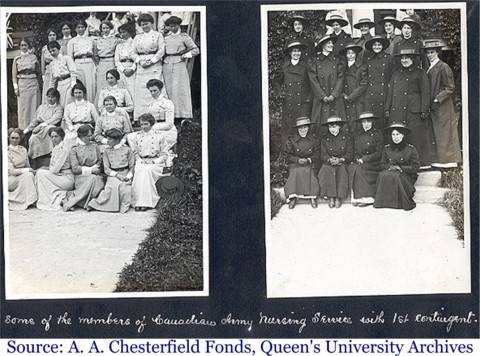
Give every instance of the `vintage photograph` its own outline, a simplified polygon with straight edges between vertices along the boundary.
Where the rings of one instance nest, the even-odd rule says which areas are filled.
[[[468,121],[466,9],[462,3],[350,4],[266,5],[261,7],[262,25],[262,71],[265,175],[266,260],[267,294],[268,298],[470,293],[470,267]]]
[[[194,6],[130,7],[67,7],[1,8],[1,80],[4,232],[6,299],[150,297],[155,296],[208,296],[208,200],[206,44],[206,7]]]

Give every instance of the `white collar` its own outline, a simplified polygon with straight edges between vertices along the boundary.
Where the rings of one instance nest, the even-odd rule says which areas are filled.
[[[120,143],[112,147],[115,149],[118,149],[122,147],[123,145],[121,142]]]
[[[350,67],[355,64],[356,60],[348,60],[347,65],[348,63],[348,67]]]
[[[58,104],[59,103],[53,104],[49,104],[48,102],[46,103],[48,108],[53,108],[57,106]]]
[[[71,33],[68,37],[64,36],[61,38],[64,40],[68,40],[72,38],[72,37]]]
[[[83,105],[86,101],[87,100],[83,99],[79,101],[78,100],[74,100],[75,105]]]
[[[116,84],[112,86],[109,86],[106,88],[111,89],[117,89],[118,88],[118,84]]]
[[[291,64],[295,66],[296,65],[298,64],[300,59],[296,59],[296,60],[292,58],[291,60]]]
[[[111,116],[112,117],[116,115],[116,112],[115,111],[111,112],[108,112],[107,110],[106,115],[107,116]]]
[[[430,65],[429,69],[436,65],[439,61],[440,60],[438,56],[437,58],[430,63]]]
[[[322,51],[322,54],[326,57],[328,57],[329,56],[331,52]]]
[[[80,146],[84,146],[87,144],[80,139],[81,138],[77,138],[77,142]]]

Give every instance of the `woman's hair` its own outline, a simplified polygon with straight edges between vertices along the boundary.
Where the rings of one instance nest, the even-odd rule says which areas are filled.
[[[141,13],[143,14],[140,14],[137,20],[138,25],[142,24],[140,23],[143,22],[149,22],[153,24],[154,23],[154,19],[153,18],[150,14],[146,13]]]
[[[103,103],[104,105],[106,101],[113,101],[117,107],[118,104],[116,98],[114,96],[108,95],[110,96],[106,96],[103,101]]]
[[[93,133],[93,128],[91,125],[87,124],[82,124],[77,130],[77,135],[80,139],[81,138],[88,136],[89,133]]]
[[[155,120],[153,116],[154,115],[152,115],[148,113],[143,113],[145,114],[140,115],[138,119],[139,119],[140,123],[142,121],[146,121],[150,123],[151,127],[152,126],[155,124]]]
[[[72,24],[70,22],[66,21],[62,22],[60,24],[60,30],[66,25],[68,26],[71,31],[72,31]]]
[[[105,136],[108,138],[111,138],[115,140],[121,140],[123,137],[123,132],[120,130],[116,128],[111,128],[113,129],[110,129],[105,132]]]
[[[28,48],[32,48],[32,39],[27,37],[23,37],[21,41],[21,42],[25,42],[27,44]]]
[[[46,34],[47,34],[47,38],[49,34],[53,32],[53,34],[54,32],[57,38],[58,36],[58,35],[57,31],[53,28],[48,28]]]
[[[106,77],[109,73],[110,74],[116,78],[116,80],[119,80],[120,79],[120,75],[118,71],[115,69],[111,69],[107,71],[105,75]]]
[[[128,32],[132,38],[135,36],[135,26],[128,22],[124,24],[123,24],[117,28],[119,32],[122,31]]]
[[[146,87],[149,88],[155,86],[160,90],[162,90],[163,86],[164,86],[163,82],[157,79],[151,79],[146,83]]]
[[[60,94],[58,90],[54,88],[49,88],[46,93],[47,97],[49,95],[53,95],[57,100],[57,102],[60,98]]]
[[[77,81],[77,83],[72,87],[71,92],[71,96],[74,96],[74,91],[77,90],[81,90],[85,96],[86,94],[86,89],[83,83]]]
[[[23,131],[19,128],[9,128],[8,131],[8,135],[9,139],[12,133],[17,133],[19,136],[21,140],[23,137]]]
[[[65,136],[65,131],[60,127],[51,127],[48,131],[48,135],[51,136],[52,132],[54,132],[59,135],[62,139],[63,140]]]
[[[80,25],[84,26],[86,28],[88,27],[87,22],[86,24],[85,20],[81,19],[82,20],[77,20],[75,23],[75,28],[79,26]]]
[[[52,41],[47,44],[47,49],[50,50],[53,48],[55,48],[59,50],[61,49],[61,45],[56,41]]]
[[[113,25],[111,21],[107,20],[105,20],[101,21],[101,23],[100,28],[102,25],[106,25],[111,29],[113,29]]]

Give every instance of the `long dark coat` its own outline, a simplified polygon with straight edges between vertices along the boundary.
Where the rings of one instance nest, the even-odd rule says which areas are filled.
[[[385,49],[385,52],[391,55],[394,55],[394,50],[396,45],[402,40],[402,36],[400,35],[393,34],[392,36],[388,38],[390,42],[390,43],[387,49]]]
[[[355,136],[354,143],[354,160],[349,167],[350,186],[353,191],[353,198],[357,199],[365,197],[374,197],[376,190],[376,183],[378,175],[381,169],[381,159],[383,147],[383,136],[380,130],[372,129],[366,132],[365,131]],[[363,163],[356,162],[357,159],[362,159]]]
[[[319,171],[318,178],[320,186],[320,195],[323,197],[331,197],[346,198],[349,193],[349,187],[347,166],[352,161],[353,155],[353,141],[350,135],[341,131],[336,137],[329,133],[328,133],[321,139],[321,160],[323,164]],[[345,158],[345,162],[339,165],[334,166],[329,163],[329,159],[333,157]]]
[[[347,34],[343,29],[339,34],[340,35],[336,35],[334,32],[330,34],[331,37],[336,38],[336,41],[334,45],[334,53],[338,55],[342,48],[343,49],[348,43],[352,42],[352,40],[351,35]]]
[[[455,87],[453,74],[449,66],[440,59],[434,66],[427,71],[430,84],[431,104],[431,115],[434,137],[436,145],[436,162],[443,164],[450,163],[461,162],[461,155],[459,139],[458,135],[456,115],[454,107],[453,98]],[[438,103],[433,101],[438,99]]]
[[[344,80],[344,72],[342,64],[332,52],[328,57],[319,52],[313,62],[309,72],[309,76],[313,94],[313,104],[311,118],[312,122],[317,123],[325,123],[329,116],[337,115],[345,119],[345,108],[342,95]],[[323,98],[331,95],[336,99],[328,103],[323,103]]]
[[[412,65],[408,68],[402,68],[394,72],[390,81],[386,103],[385,110],[390,112],[389,123],[402,123],[407,125],[411,129],[410,137],[410,141],[416,148],[419,155],[421,166],[428,166],[434,161],[435,155],[435,151],[432,124],[429,117],[421,119],[420,115],[423,113],[428,113],[430,105],[430,94],[428,77],[424,70]]]
[[[297,40],[307,46],[307,50],[306,51],[302,51],[302,57],[306,59],[311,57],[314,55],[315,51],[315,46],[314,39],[310,36],[304,31],[300,32],[302,33],[297,33],[292,31],[286,36],[285,40],[285,44],[289,43],[290,41]],[[288,55],[286,56],[290,58]],[[286,47],[285,45],[284,48]]]
[[[413,65],[424,68],[428,68],[426,57],[423,50],[423,44],[421,39],[412,36],[408,39],[401,37],[400,41],[397,42],[394,46],[393,54],[395,55],[400,52],[401,49],[414,49],[421,55],[415,57]],[[400,56],[395,56],[395,65],[397,69],[401,68]]]
[[[413,199],[415,191],[414,183],[417,179],[419,166],[418,154],[414,146],[409,144],[401,143],[398,145],[391,144],[385,146],[382,155],[382,170],[379,175],[377,181],[377,188],[374,205],[375,208],[391,208],[409,210],[413,209],[416,205]],[[402,172],[387,170],[393,165],[398,165],[402,170]]]
[[[368,52],[365,48],[364,46],[367,40],[371,39],[372,38],[372,34],[368,34],[365,36],[362,35],[361,37],[354,40],[354,43],[362,47],[362,49],[357,55],[357,61],[361,62],[359,63],[364,63],[366,58],[365,57],[366,53]]]
[[[318,196],[319,186],[315,171],[315,167],[319,164],[320,146],[320,142],[317,136],[309,132],[304,139],[298,133],[288,137],[286,148],[286,152],[288,156],[288,164],[289,175],[285,187],[285,195],[288,199],[293,198],[310,198]],[[302,165],[298,163],[300,158],[305,158],[310,159],[310,163]]]
[[[344,99],[346,116],[345,118],[348,123],[349,128],[351,132],[355,131],[356,122],[354,121],[363,110],[364,104],[364,94],[367,88],[367,73],[366,66],[361,64],[358,60],[352,66],[348,67],[348,64],[345,65],[343,93],[348,97]]]

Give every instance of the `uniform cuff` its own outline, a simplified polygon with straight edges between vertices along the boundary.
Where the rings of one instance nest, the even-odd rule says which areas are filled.
[[[83,167],[81,167],[82,171],[82,175],[91,175],[92,173],[92,167],[81,166]]]

